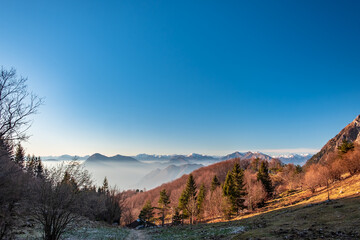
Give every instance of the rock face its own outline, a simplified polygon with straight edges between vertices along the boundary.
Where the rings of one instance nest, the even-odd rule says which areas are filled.
[[[360,144],[360,115],[359,115],[349,124],[343,129],[333,138],[326,143],[321,150],[310,159],[309,159],[305,165],[306,166],[308,166],[314,163],[324,163],[328,160],[329,154],[335,152],[344,139],[351,142]]]

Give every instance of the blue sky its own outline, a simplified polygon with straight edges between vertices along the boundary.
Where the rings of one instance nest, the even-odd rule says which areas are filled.
[[[110,155],[118,153],[128,155],[146,152],[163,154],[199,152],[209,154],[223,154],[238,150],[242,151],[251,150],[270,152],[305,152],[320,148],[360,113],[360,26],[360,1],[73,1],[6,1],[1,1],[0,16],[0,64],[6,68],[15,67],[20,75],[28,76],[30,88],[39,95],[45,97],[45,104],[34,118],[34,122],[30,131],[32,136],[26,146],[27,151],[39,155],[56,155],[65,153],[82,155],[98,152]]]

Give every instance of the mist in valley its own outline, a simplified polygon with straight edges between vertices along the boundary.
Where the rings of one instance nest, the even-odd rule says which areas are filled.
[[[148,190],[164,183],[174,180],[199,168],[213,163],[215,162],[208,161],[202,162],[200,161],[182,164],[182,162],[177,164],[169,161],[141,161],[134,163],[108,162],[97,161],[95,162],[88,162],[85,160],[75,160],[75,161],[83,166],[91,175],[95,185],[102,186],[105,177],[106,177],[111,187],[115,187],[119,190],[137,189],[142,190]],[[42,160],[44,167],[49,169],[64,164],[70,164],[73,160],[46,160]]]

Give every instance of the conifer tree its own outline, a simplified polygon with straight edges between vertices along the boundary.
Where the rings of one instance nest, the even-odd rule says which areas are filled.
[[[257,180],[261,182],[264,187],[265,191],[266,191],[268,196],[271,197],[273,193],[273,188],[267,165],[265,162],[266,161],[262,161],[259,168],[257,175]]]
[[[203,206],[206,194],[206,189],[204,184],[202,184],[199,190],[199,192],[197,198],[197,213],[200,217],[202,214],[203,210]]]
[[[151,202],[152,201],[148,200],[143,207],[139,215],[139,219],[140,219],[146,222],[150,222],[153,221],[154,211],[153,211],[154,209],[151,204]]]
[[[174,214],[172,218],[172,224],[175,225],[179,225],[182,221],[182,217],[180,213],[179,208],[176,207],[175,210]]]
[[[159,207],[161,214],[160,221],[161,219],[162,225],[163,227],[164,225],[164,224],[167,208],[168,210],[168,206],[170,203],[170,196],[167,194],[166,189],[164,189],[160,191],[160,197],[158,203],[159,203]]]
[[[244,203],[245,199],[244,198],[246,194],[244,180],[243,181],[244,175],[243,170],[241,169],[239,164],[237,163],[236,162],[233,168],[232,173],[232,174],[234,186],[234,191],[233,200],[234,208],[238,214],[238,211],[243,209],[245,208]]]
[[[70,174],[66,171],[65,171],[62,182],[60,183],[65,184],[69,184],[71,180],[71,178]]]
[[[33,156],[28,155],[27,159],[26,170],[30,175],[35,176],[36,162],[36,158],[33,154]]]
[[[226,198],[228,202],[229,205],[230,203],[230,209],[224,209],[227,216],[229,217],[234,213],[238,214],[240,210],[244,208],[244,197],[246,194],[245,190],[245,186],[243,182],[243,171],[238,163],[235,163],[235,164],[232,170],[228,172],[223,187],[223,194]]]
[[[216,188],[220,186],[221,185],[216,175],[214,175],[214,176],[211,183],[211,190],[210,188],[211,193],[216,190]]]
[[[44,170],[42,162],[40,157],[39,156],[36,160],[35,165],[35,176],[39,178],[43,178],[44,176]]]
[[[233,178],[230,170],[227,174],[225,180],[225,181],[223,185],[223,193],[225,204],[225,205],[223,208],[224,213],[227,218],[230,218],[234,211],[235,211],[233,203],[233,196],[235,191],[234,186]]]
[[[354,149],[354,144],[351,142],[346,140],[346,138],[344,138],[341,145],[338,146],[338,149],[340,154],[344,154]]]
[[[108,193],[109,189],[107,177],[105,177],[103,181],[102,192],[104,193]]]
[[[25,158],[25,152],[23,148],[19,142],[16,147],[15,153],[15,157],[14,159],[15,163],[16,163],[22,168],[26,167],[24,166]]]
[[[185,188],[182,193],[179,200],[179,208],[183,211],[183,215],[188,215],[190,218],[190,224],[193,224],[194,218],[196,214],[197,209],[196,207],[196,203],[197,187],[194,179],[192,174],[190,174]]]
[[[65,171],[63,178],[61,182],[61,184],[63,184],[69,186],[72,190],[72,191],[76,192],[78,189],[78,187],[76,181],[71,175],[68,171]]]

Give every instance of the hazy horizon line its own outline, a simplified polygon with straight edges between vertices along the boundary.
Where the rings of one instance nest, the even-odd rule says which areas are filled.
[[[104,153],[98,152],[94,152],[91,154],[73,154],[67,153],[56,155],[49,155],[43,154],[39,156],[46,157],[56,157],[64,155],[77,156],[79,157],[90,156],[97,153],[107,156],[113,156],[117,155],[128,156],[136,156],[141,154],[154,155],[161,156],[182,155],[187,156],[193,154],[198,154],[210,156],[222,156],[234,153],[234,152],[238,152],[242,153],[251,152],[255,153],[258,152],[272,156],[276,155],[295,154],[314,154],[320,151],[320,149],[306,148],[286,148],[282,149],[270,149],[252,150],[254,149],[246,150],[239,150],[221,151],[222,153],[213,154],[209,153],[194,152],[188,153],[165,153],[161,154],[155,153],[149,153],[141,152],[134,154],[111,153],[111,154]]]

